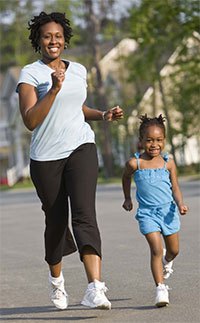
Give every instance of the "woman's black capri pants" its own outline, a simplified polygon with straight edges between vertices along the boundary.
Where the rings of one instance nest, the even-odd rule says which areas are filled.
[[[64,159],[53,161],[37,161],[31,160],[30,167],[31,177],[36,189],[38,195],[42,203],[42,208],[45,213],[45,231],[44,235],[45,243],[45,259],[49,265],[54,265],[60,262],[63,256],[70,254],[76,251],[77,244],[81,260],[84,247],[88,246],[92,247],[97,255],[101,256],[101,242],[100,235],[96,219],[95,203],[97,178],[98,174],[98,164],[96,148],[95,144],[88,143],[80,146],[68,157]],[[68,216],[69,212],[68,197],[70,201],[73,234],[76,242],[75,246],[74,241],[68,226]]]

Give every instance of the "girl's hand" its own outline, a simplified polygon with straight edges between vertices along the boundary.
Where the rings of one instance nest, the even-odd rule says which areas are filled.
[[[103,116],[105,121],[113,121],[118,120],[123,118],[123,111],[119,106],[115,106],[117,107],[114,107],[110,109],[109,110],[104,112],[104,116]]]
[[[52,90],[55,90],[57,94],[58,91],[59,92],[62,86],[62,84],[65,78],[65,71],[64,69],[60,69],[55,71],[51,74],[52,80]]]
[[[127,200],[126,198],[122,206],[126,211],[131,211],[133,208],[133,204],[131,198],[127,198]]]
[[[178,206],[180,214],[183,215],[185,215],[189,209],[186,205],[181,205],[179,206]]]

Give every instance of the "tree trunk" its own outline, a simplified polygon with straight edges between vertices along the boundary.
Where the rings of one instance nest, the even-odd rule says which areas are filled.
[[[100,20],[95,14],[93,8],[93,1],[89,0],[85,0],[85,5],[87,10],[86,19],[88,26],[88,32],[90,36],[90,42],[89,46],[93,54],[93,60],[96,73],[96,77],[94,86],[95,92],[94,97],[95,95],[95,99],[97,106],[97,108],[103,111],[108,108],[102,76],[99,63],[100,59],[100,49],[97,37],[100,31]],[[113,176],[114,172],[114,167],[113,169],[114,164],[113,159],[111,139],[110,126],[108,122],[99,122],[100,131],[100,135],[99,139],[102,156],[103,159],[105,176],[109,177]]]
[[[173,131],[171,126],[171,122],[168,110],[166,99],[165,95],[161,78],[159,73],[158,72],[159,77],[158,75],[159,88],[161,95],[163,103],[163,108],[165,115],[167,119],[167,130],[169,141],[171,146],[171,150],[174,160],[174,161],[177,166],[177,163],[175,153],[175,147],[173,143]]]

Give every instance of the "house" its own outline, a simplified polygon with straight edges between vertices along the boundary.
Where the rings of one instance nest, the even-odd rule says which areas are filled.
[[[167,103],[169,103],[168,108],[169,117],[172,125],[173,129],[177,130],[178,134],[173,137],[173,143],[176,148],[175,153],[176,160],[178,165],[182,166],[186,165],[197,164],[200,162],[200,143],[199,134],[193,135],[187,139],[186,144],[184,141],[185,139],[181,133],[181,123],[176,121],[181,119],[185,116],[178,111],[173,108],[173,103],[170,97],[170,90],[173,86],[173,80],[171,76],[175,74],[174,72],[178,70],[179,66],[177,63],[180,57],[181,53],[186,45],[187,51],[187,55],[190,55],[190,57],[194,57],[199,52],[200,46],[200,35],[195,31],[192,36],[188,38],[183,40],[183,43],[179,45],[172,55],[169,58],[165,66],[161,69],[160,74],[162,81],[165,94],[168,100]],[[151,116],[152,115],[157,115],[161,114],[165,115],[162,96],[160,90],[158,82],[153,87],[149,87],[146,91],[139,105],[137,114],[140,115],[146,113]],[[135,128],[135,123],[136,111],[134,110],[131,115],[128,119],[128,124],[130,131]],[[171,146],[168,142],[167,145],[166,150],[170,150]],[[179,78],[184,76],[177,73]],[[184,77],[181,81],[185,82]]]
[[[0,107],[0,179],[2,184],[7,184],[11,186],[17,181],[21,178],[28,176],[29,151],[30,133],[25,127],[22,120],[19,110],[18,97],[17,93],[15,92],[18,79],[21,68],[17,67],[10,67],[7,71],[1,82]]]
[[[107,94],[109,98],[109,104],[112,105],[119,104],[123,101],[122,97],[129,96],[134,90],[131,84],[127,82],[129,72],[125,65],[125,58],[132,55],[138,49],[138,43],[134,39],[126,38],[123,39],[114,47],[101,59],[99,63],[103,81],[105,85]]]

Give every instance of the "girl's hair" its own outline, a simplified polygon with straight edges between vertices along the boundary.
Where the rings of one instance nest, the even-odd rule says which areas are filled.
[[[30,34],[29,38],[31,41],[31,43],[36,52],[40,52],[39,40],[40,38],[40,27],[50,22],[55,22],[61,25],[63,28],[65,42],[68,44],[71,37],[73,36],[71,27],[70,26],[70,21],[65,17],[65,13],[53,12],[49,14],[45,13],[46,12],[41,12],[38,16],[34,16],[28,23],[28,29],[30,30]]]
[[[145,132],[148,127],[153,126],[157,126],[161,128],[163,130],[164,136],[165,138],[165,127],[164,123],[165,121],[165,117],[161,116],[163,115],[161,114],[157,117],[155,117],[151,118],[147,116],[147,114],[140,116],[139,118],[141,121],[139,129],[139,135],[141,139],[144,137]]]

